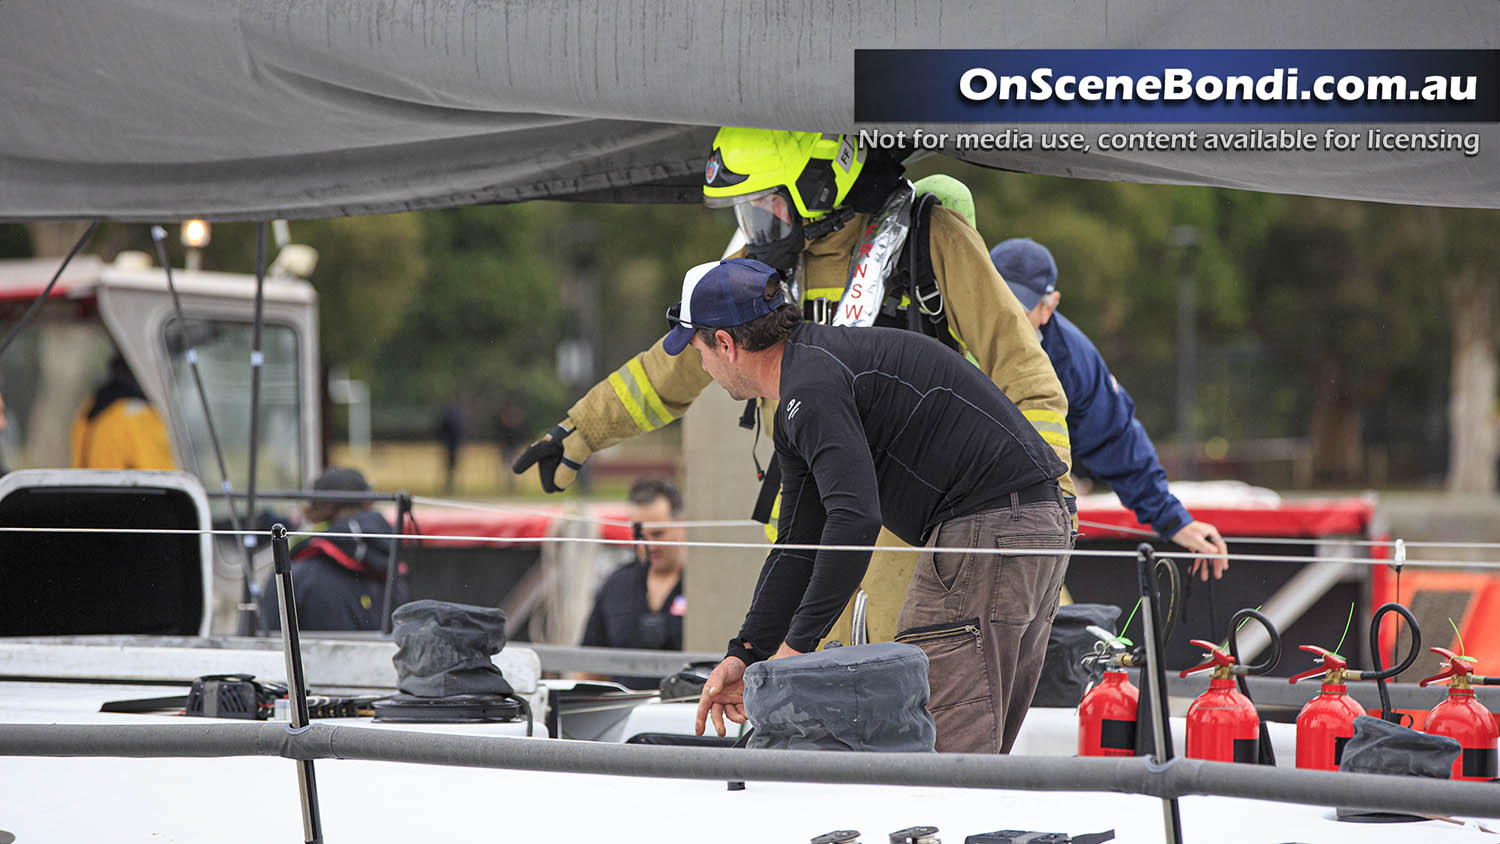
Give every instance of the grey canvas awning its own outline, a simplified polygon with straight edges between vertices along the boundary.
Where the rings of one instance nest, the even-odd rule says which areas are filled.
[[[1500,46],[1500,6],[1476,0],[1415,6],[1402,0],[1067,2],[1051,0],[891,0],[887,2],[665,0],[506,2],[502,0],[73,0],[4,0],[0,8],[0,219],[109,218],[130,220],[333,216],[554,197],[639,201],[692,200],[713,128],[725,124],[831,131],[853,131],[853,50],[867,47],[1070,48],[1491,48]],[[1500,172],[1491,149],[1500,139],[1494,124],[1475,124],[1485,150],[1472,159],[1456,153],[974,152],[963,157],[986,166],[1075,177],[1227,186],[1267,191],[1457,206],[1500,206]]]

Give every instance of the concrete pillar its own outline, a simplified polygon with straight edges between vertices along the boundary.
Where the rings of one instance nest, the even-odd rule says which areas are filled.
[[[683,420],[683,434],[685,519],[692,521],[749,518],[759,489],[751,456],[752,432],[740,428],[737,423],[745,403],[732,400],[717,384],[709,386],[693,403]],[[738,630],[747,609],[768,545],[766,549],[719,549],[689,548],[686,556],[684,591],[688,606],[684,628],[684,645],[687,650],[721,651]],[[766,542],[761,526],[749,527],[691,529],[687,538],[696,541]],[[769,434],[762,433],[758,449],[763,467],[771,454]]]

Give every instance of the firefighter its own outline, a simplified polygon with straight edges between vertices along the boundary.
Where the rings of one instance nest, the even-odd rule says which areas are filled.
[[[76,468],[107,469],[176,470],[164,422],[156,409],[149,401],[133,373],[120,354],[114,354],[109,363],[107,377],[80,408],[74,420],[71,433],[72,466]]]
[[[1067,467],[1070,463],[1066,400],[1058,379],[1022,309],[999,276],[977,231],[953,210],[922,201],[903,178],[902,164],[888,153],[860,146],[857,136],[727,127],[718,132],[705,167],[704,201],[712,208],[733,208],[748,245],[744,253],[783,272],[807,319],[812,322],[921,328],[970,358],[1013,402]],[[659,340],[587,392],[562,420],[520,456],[513,467],[518,474],[536,464],[546,492],[565,490],[592,452],[665,425],[679,417],[710,382],[694,350],[668,356]],[[889,639],[916,559],[910,553],[877,553],[861,586],[869,595],[868,614],[871,640]],[[1066,471],[1058,479],[1069,503],[1075,493]],[[841,622],[830,635],[848,642],[847,623]],[[882,532],[880,544],[900,544],[889,532]],[[763,403],[763,416],[775,410]]]

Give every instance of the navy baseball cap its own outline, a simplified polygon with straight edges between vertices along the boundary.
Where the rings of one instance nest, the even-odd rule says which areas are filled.
[[[1058,272],[1054,258],[1048,249],[1030,238],[1013,238],[1001,242],[991,250],[990,256],[996,268],[1026,310],[1034,309],[1044,296],[1053,292]]]
[[[772,312],[787,302],[782,291],[768,301],[764,298],[765,290],[772,279],[779,279],[779,272],[763,262],[746,258],[732,258],[694,266],[684,276],[681,301],[667,309],[666,317],[671,329],[663,341],[665,351],[671,355],[680,354],[689,344],[696,328],[718,329],[739,326]]]

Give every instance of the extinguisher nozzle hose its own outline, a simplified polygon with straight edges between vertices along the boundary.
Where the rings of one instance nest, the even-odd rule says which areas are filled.
[[[1421,651],[1422,641],[1421,632],[1414,616],[1405,606],[1393,602],[1384,604],[1373,612],[1369,633],[1370,648],[1374,671],[1367,674],[1362,674],[1362,679],[1375,680],[1380,701],[1382,720],[1393,723],[1399,722],[1399,717],[1391,704],[1386,680],[1399,674],[1411,666]],[[1396,612],[1405,620],[1411,632],[1412,642],[1410,651],[1400,663],[1388,669],[1382,669],[1379,629],[1383,617],[1390,612]]]
[[[1282,646],[1280,633],[1271,620],[1258,610],[1246,608],[1236,612],[1230,620],[1231,634],[1229,640],[1229,649],[1237,664],[1232,673],[1239,675],[1257,675],[1264,674],[1274,669],[1280,660]],[[1236,636],[1241,620],[1256,620],[1265,628],[1269,636],[1266,658],[1259,663],[1248,665],[1241,663],[1237,650]]]
[[[1153,567],[1153,573],[1159,583],[1164,576],[1167,582],[1165,593],[1165,610],[1162,614],[1163,618],[1162,641],[1169,641],[1175,629],[1177,614],[1182,603],[1183,585],[1180,571],[1172,558],[1158,558]],[[1162,594],[1159,588],[1158,595]]]
[[[1236,663],[1240,662],[1236,644],[1238,630],[1243,620],[1254,619],[1266,629],[1269,639],[1266,657],[1259,663],[1251,665],[1237,664],[1230,669],[1236,675],[1235,684],[1240,693],[1249,701],[1250,695],[1245,676],[1264,674],[1274,669],[1279,662],[1282,645],[1279,631],[1269,618],[1257,609],[1244,608],[1238,611],[1230,619],[1229,649]],[[1256,760],[1258,764],[1275,766],[1276,760],[1268,729],[1264,721],[1260,721],[1257,730],[1260,741]]]
[[[1370,628],[1370,645],[1374,671],[1367,674],[1362,674],[1362,679],[1371,680],[1381,680],[1396,676],[1410,667],[1421,652],[1422,644],[1421,632],[1413,615],[1405,606],[1395,603],[1387,603],[1376,609],[1372,616]],[[1395,611],[1405,620],[1411,631],[1412,641],[1410,650],[1400,663],[1390,668],[1382,669],[1381,664],[1379,637],[1380,624],[1384,616]]]

